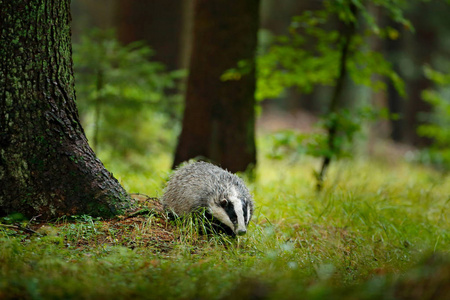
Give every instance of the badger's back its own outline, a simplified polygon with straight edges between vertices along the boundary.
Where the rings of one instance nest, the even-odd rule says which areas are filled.
[[[164,192],[162,199],[163,206],[172,210],[179,215],[189,213],[200,207],[207,207],[209,201],[218,201],[220,196],[224,193],[227,186],[236,185],[240,184],[239,179],[234,175],[212,164],[204,162],[196,162],[184,166],[175,171],[171,177]]]

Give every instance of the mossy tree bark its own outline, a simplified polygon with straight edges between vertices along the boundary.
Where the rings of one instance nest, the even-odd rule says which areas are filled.
[[[237,1],[215,0],[195,0],[194,5],[194,27],[193,40],[182,130],[175,155],[174,166],[192,158],[202,158],[210,160],[233,172],[245,170],[256,163],[256,152],[254,132],[255,114],[255,72],[254,61],[259,23],[259,0]],[[220,76],[228,69],[235,68],[240,60],[246,60],[250,68],[249,72],[245,74],[238,80],[222,81]]]
[[[27,216],[42,214],[42,218],[50,218],[70,214],[85,214],[109,216],[119,212],[129,205],[129,197],[116,179],[108,172],[89,146],[80,122],[75,102],[74,82],[72,69],[70,23],[70,0],[53,1],[35,0],[5,0],[0,2],[0,171],[0,215],[19,212]]]

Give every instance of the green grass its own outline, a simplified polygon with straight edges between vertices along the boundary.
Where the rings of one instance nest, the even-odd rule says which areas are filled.
[[[131,298],[168,299],[393,299],[438,299],[450,294],[443,282],[450,283],[450,263],[448,259],[450,246],[450,177],[421,167],[400,162],[388,165],[382,162],[366,160],[345,161],[332,165],[324,190],[320,195],[315,192],[312,171],[318,168],[315,161],[303,160],[291,165],[285,161],[272,161],[261,158],[255,181],[248,184],[255,197],[256,210],[247,235],[235,240],[223,237],[199,235],[187,225],[175,227],[174,238],[165,249],[153,244],[139,243],[141,236],[152,234],[148,229],[155,224],[157,216],[147,215],[140,224],[125,224],[129,236],[118,236],[118,227],[106,227],[106,223],[86,216],[59,226],[50,225],[42,234],[31,235],[0,227],[0,299],[127,299]],[[159,197],[168,174],[169,159],[165,156],[152,164],[159,170],[152,173],[130,174],[109,166],[129,192],[137,192]]]

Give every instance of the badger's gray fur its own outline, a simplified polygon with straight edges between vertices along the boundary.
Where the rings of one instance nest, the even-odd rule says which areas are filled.
[[[181,216],[191,213],[203,207],[206,208],[206,212],[213,216],[214,220],[219,220],[224,231],[232,235],[242,235],[246,233],[248,224],[252,216],[254,207],[253,200],[247,188],[242,180],[235,175],[212,164],[204,162],[195,162],[186,165],[176,170],[172,175],[164,191],[162,202],[165,209],[173,211],[176,215]]]

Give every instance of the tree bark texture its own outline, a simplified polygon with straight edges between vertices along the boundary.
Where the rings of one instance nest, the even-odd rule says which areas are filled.
[[[255,103],[254,95],[256,83],[254,62],[257,39],[257,32],[259,25],[259,0],[235,1],[218,0],[214,1],[202,0],[195,0],[194,5],[194,28],[192,50],[185,103],[184,118],[174,161],[174,167],[184,161],[194,158],[207,159],[233,172],[244,171],[256,163],[256,151],[254,133],[255,113],[254,109]],[[225,71],[231,68],[235,68],[240,60],[246,60],[250,67],[249,73],[245,74],[238,80],[222,81],[221,76]]]
[[[19,211],[26,216],[42,215],[42,218],[51,218],[69,214],[86,214],[108,216],[119,212],[129,204],[129,197],[116,179],[108,172],[89,146],[80,122],[75,102],[75,96],[71,52],[70,19],[70,1],[20,0],[0,1],[0,28],[1,32],[0,45],[0,216]]]

